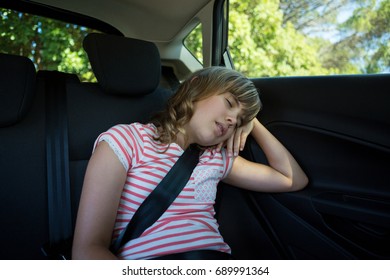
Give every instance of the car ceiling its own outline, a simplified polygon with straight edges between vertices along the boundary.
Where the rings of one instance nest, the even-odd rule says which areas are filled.
[[[171,42],[180,31],[203,7],[214,0],[81,0],[33,0],[36,2],[75,12],[95,18],[110,24],[115,27],[126,36],[156,42]]]

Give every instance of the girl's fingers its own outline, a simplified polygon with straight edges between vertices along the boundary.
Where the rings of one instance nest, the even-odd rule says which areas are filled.
[[[235,157],[238,156],[239,150],[240,152],[241,142],[242,128],[237,128],[234,134],[233,147],[233,154]]]
[[[239,152],[243,150],[244,149],[247,138],[253,128],[253,121],[242,127],[237,128],[229,139],[224,143],[222,143],[218,144],[217,148],[219,152],[226,143],[226,147],[227,151],[229,157],[234,157],[238,156]]]
[[[222,142],[218,144],[216,148],[218,152],[220,152],[225,143],[226,142]]]
[[[240,146],[240,150],[241,152],[244,148],[248,135],[246,134],[241,134]]]
[[[226,145],[227,153],[229,157],[232,157],[233,155],[233,150],[234,140],[235,134],[234,134],[227,140]]]

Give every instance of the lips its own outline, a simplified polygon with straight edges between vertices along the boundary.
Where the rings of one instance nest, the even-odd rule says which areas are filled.
[[[222,136],[226,134],[227,130],[227,126],[223,125],[222,123],[216,122],[217,129],[218,135],[218,136]]]

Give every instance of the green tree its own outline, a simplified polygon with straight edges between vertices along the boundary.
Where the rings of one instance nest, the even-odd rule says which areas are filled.
[[[0,9],[0,52],[9,53],[29,57],[35,65],[37,70],[56,70],[78,74],[81,79],[85,81],[89,81],[94,79],[86,54],[83,50],[82,46],[83,38],[93,30],[63,22],[6,9]]]
[[[339,26],[346,35],[334,46],[344,50],[346,49],[350,50],[350,59],[356,62],[359,66],[362,73],[376,73],[384,71],[390,71],[390,11],[390,0],[384,0],[380,1],[372,0],[359,1],[350,18]]]
[[[295,29],[305,34],[309,34],[313,32],[327,31],[330,27],[330,25],[337,23],[337,16],[342,8],[349,4],[351,2],[355,2],[355,0],[293,0],[295,1],[287,0],[280,0],[280,8],[284,14],[283,19],[283,25],[285,25],[289,22],[293,25]]]
[[[189,34],[184,40],[184,44],[194,56],[196,58],[197,58],[200,63],[203,63],[203,50],[202,29],[202,25],[198,24]]]
[[[389,32],[390,19],[389,0],[298,0],[294,1],[286,0],[280,0],[280,7],[284,14],[284,24],[291,22],[296,29],[310,37],[316,37],[320,45],[319,54],[322,64],[325,68],[337,70],[336,72],[343,73],[376,73],[385,71],[389,71],[389,41],[390,37]],[[329,34],[337,34],[331,41],[318,38],[326,33]],[[339,22],[339,15],[349,14],[347,19],[343,22]]]
[[[229,45],[235,65],[239,70],[250,76],[264,76],[305,75],[375,73],[389,71],[390,7],[389,0],[299,0],[295,1],[279,0],[230,0],[230,14]],[[348,16],[347,20],[342,22],[339,15]],[[340,8],[343,8],[341,15]]]
[[[319,47],[317,43],[296,30],[290,22],[283,22],[283,13],[279,7],[279,1],[259,0],[231,0],[229,11],[229,44],[233,60],[237,69],[251,77],[258,76],[314,75],[325,74],[329,74],[329,69],[322,67],[321,62],[318,58],[317,54]]]

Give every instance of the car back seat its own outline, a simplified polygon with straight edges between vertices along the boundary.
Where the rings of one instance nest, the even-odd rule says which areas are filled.
[[[44,96],[37,90],[36,77],[36,72],[32,61],[27,58],[8,54],[0,54],[0,222],[1,226],[0,237],[0,259],[36,259],[43,258],[39,247],[47,238],[47,217],[45,135],[45,125]]]
[[[39,248],[44,244],[53,242],[52,233],[54,228],[60,229],[64,227],[63,219],[54,217],[48,222],[49,213],[54,212],[48,205],[48,195],[47,174],[45,138],[47,130],[45,106],[45,91],[50,90],[49,94],[59,94],[62,88],[65,92],[66,103],[64,115],[67,121],[67,134],[59,130],[58,135],[63,135],[62,146],[68,146],[69,153],[62,160],[60,167],[68,167],[69,184],[70,202],[58,193],[54,208],[59,209],[65,203],[70,203],[70,213],[62,213],[71,216],[71,226],[73,232],[85,170],[92,151],[93,144],[98,135],[117,123],[146,122],[154,113],[161,110],[171,94],[170,90],[159,87],[161,71],[160,58],[156,46],[152,43],[118,36],[99,34],[90,34],[85,39],[84,46],[99,83],[83,83],[66,75],[65,79],[58,79],[47,73],[38,72],[38,89],[35,97],[33,88],[35,73],[32,63],[23,58],[23,64],[30,65],[28,72],[20,67],[11,74],[11,78],[2,73],[0,74],[5,83],[13,82],[4,88],[2,82],[1,89],[8,93],[8,86],[22,96],[22,89],[13,86],[17,84],[22,84],[21,80],[31,76],[30,86],[23,89],[29,89],[28,101],[34,99],[30,110],[27,102],[23,103],[26,108],[19,117],[10,125],[5,114],[0,114],[0,122],[4,128],[0,127],[1,209],[1,225],[6,227],[1,234],[1,248],[0,259],[36,259],[45,258]],[[0,59],[1,63],[8,67],[8,63]],[[6,98],[14,98],[10,91]],[[62,102],[60,98],[49,102]],[[52,84],[59,82],[58,89]],[[7,107],[1,102],[2,109]],[[61,72],[54,76],[61,76]]]
[[[68,83],[67,89],[69,132],[69,150],[73,208],[73,222],[75,218],[85,170],[92,151],[93,145],[98,135],[116,124],[138,122],[146,122],[157,112],[163,108],[172,92],[159,86],[161,71],[160,57],[156,46],[149,42],[112,35],[96,34],[89,34],[84,41],[84,47],[88,55],[90,62],[98,83]]]

